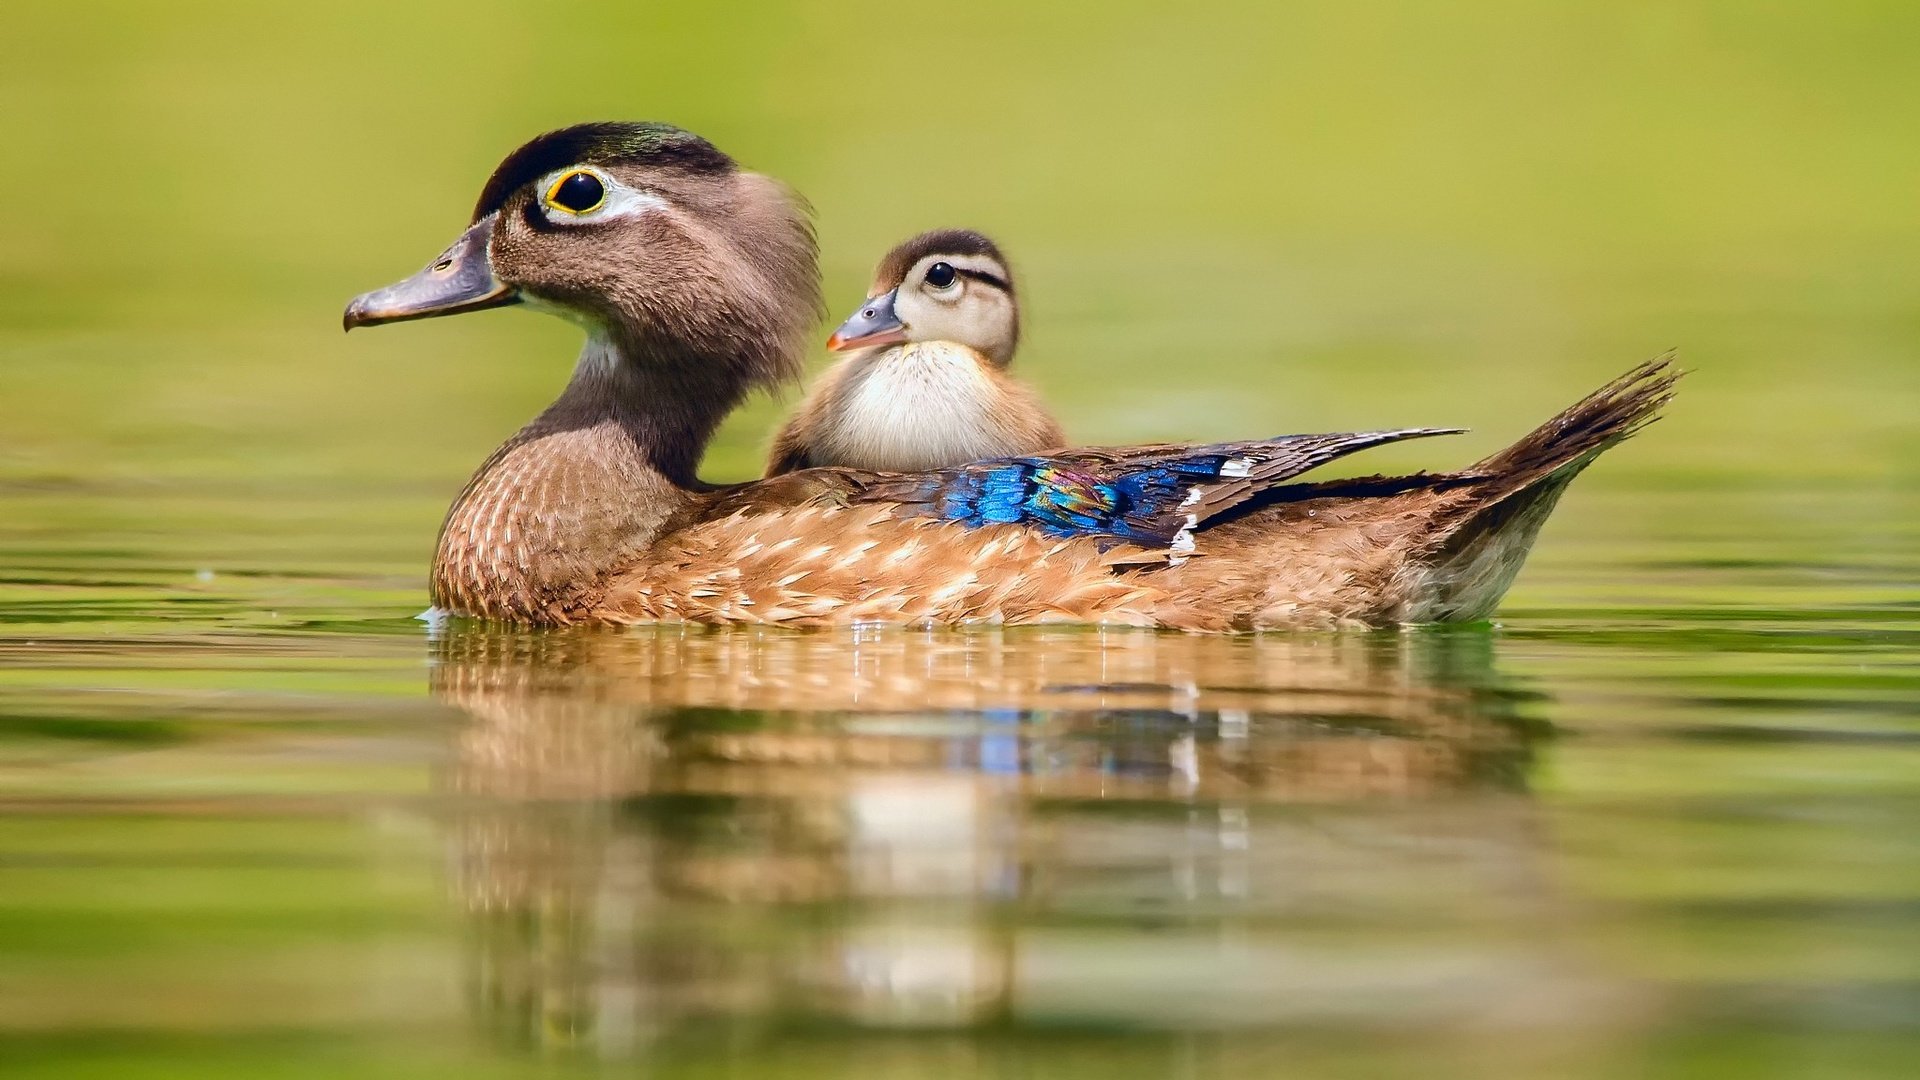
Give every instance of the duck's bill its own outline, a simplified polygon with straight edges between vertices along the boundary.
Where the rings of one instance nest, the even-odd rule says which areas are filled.
[[[344,329],[461,313],[515,303],[520,299],[517,292],[494,277],[488,258],[488,247],[495,216],[490,214],[470,227],[428,267],[401,282],[357,296],[346,308],[343,319]]]
[[[871,299],[832,334],[826,344],[830,351],[842,351],[873,346],[902,343],[908,340],[906,328],[895,313],[896,290]]]

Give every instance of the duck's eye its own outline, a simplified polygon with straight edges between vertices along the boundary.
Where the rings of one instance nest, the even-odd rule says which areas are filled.
[[[925,275],[925,280],[930,287],[937,290],[944,290],[953,286],[957,279],[957,273],[953,266],[944,262],[937,262],[929,267]]]
[[[591,172],[581,170],[569,173],[554,182],[549,188],[545,196],[545,202],[551,207],[576,215],[583,215],[600,207],[606,200],[606,190],[601,180]]]

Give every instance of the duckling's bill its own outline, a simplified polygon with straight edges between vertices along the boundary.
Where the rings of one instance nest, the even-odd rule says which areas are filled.
[[[898,290],[894,289],[870,299],[841,325],[828,339],[827,348],[835,352],[880,345],[899,344],[908,341],[906,325],[897,317],[895,306]]]
[[[343,319],[344,329],[466,312],[515,303],[521,299],[515,289],[497,280],[490,266],[488,250],[496,215],[489,214],[473,224],[427,268],[397,283],[357,296],[346,308]]]

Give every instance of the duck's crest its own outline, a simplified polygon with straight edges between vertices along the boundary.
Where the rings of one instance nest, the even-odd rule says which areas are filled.
[[[702,137],[669,124],[657,122],[590,122],[555,130],[537,136],[510,154],[496,169],[484,187],[472,217],[474,222],[500,209],[512,192],[548,173],[575,164],[642,163],[653,167],[678,168],[704,173],[727,172],[736,168],[733,160]]]

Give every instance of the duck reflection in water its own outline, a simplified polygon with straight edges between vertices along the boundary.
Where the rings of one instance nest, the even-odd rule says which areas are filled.
[[[1474,628],[1380,634],[1222,638],[1068,628],[964,632],[861,629],[817,634],[715,630],[543,631],[451,626],[434,640],[433,694],[467,714],[444,780],[456,809],[457,889],[475,925],[473,982],[485,1022],[519,1040],[578,1043],[615,1056],[721,1027],[752,1032],[787,1023],[962,1029],[991,1025],[1267,1026],[1323,1017],[1391,1023],[1542,1010],[1542,993],[1573,984],[1562,956],[1529,943],[1550,908],[1525,781],[1541,724],[1528,719],[1530,699],[1493,671],[1491,634]]]

